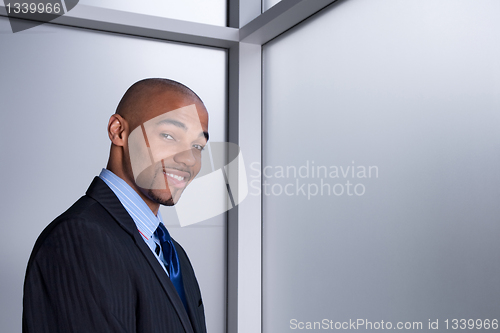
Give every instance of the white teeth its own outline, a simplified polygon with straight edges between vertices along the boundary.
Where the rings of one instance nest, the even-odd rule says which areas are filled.
[[[164,171],[164,174],[173,178],[180,181],[184,180],[185,177],[183,177],[169,173],[165,173]]]

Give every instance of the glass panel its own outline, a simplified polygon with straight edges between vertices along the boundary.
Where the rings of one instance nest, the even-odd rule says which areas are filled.
[[[387,0],[354,0],[340,2],[264,46],[263,159],[263,321],[264,332],[291,332],[299,329],[352,328],[350,321],[359,329],[395,329],[398,325],[416,330],[420,322],[424,331],[429,329],[429,321],[442,330],[456,328],[453,319],[491,320],[498,317],[500,235],[500,111],[500,2],[493,0],[433,0],[411,1]],[[253,168],[250,177],[258,176],[259,168]],[[259,192],[259,187],[253,185],[250,194]],[[479,329],[480,322],[474,322],[474,328]]]
[[[227,1],[223,0],[185,0],[181,1],[167,0],[146,0],[142,1],[122,0],[80,0],[78,4],[88,5],[142,14],[165,17],[182,20],[221,26],[227,26]]]
[[[0,41],[2,53],[0,88],[2,99],[2,111],[0,115],[0,128],[2,159],[0,180],[2,184],[1,199],[3,203],[2,218],[4,231],[0,247],[3,275],[0,290],[2,295],[1,332],[21,332],[22,289],[26,265],[34,242],[44,227],[84,194],[92,179],[106,166],[110,144],[106,131],[108,120],[126,90],[132,83],[147,77],[166,77],[182,82],[194,90],[204,101],[210,115],[210,141],[225,141],[227,134],[226,96],[227,55],[224,50],[163,42],[45,24],[13,35],[7,18],[0,17]],[[208,329],[212,332],[223,332],[225,328],[225,283],[226,241],[225,214],[185,228],[180,227],[173,208],[161,207],[162,215],[172,235],[188,252],[203,293]]]
[[[272,7],[279,2],[283,0],[262,0],[263,4],[263,11],[265,11]]]

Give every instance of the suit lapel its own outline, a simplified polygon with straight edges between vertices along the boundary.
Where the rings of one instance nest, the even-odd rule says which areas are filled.
[[[187,333],[192,333],[193,329],[189,317],[175,288],[167,275],[150,249],[141,237],[133,220],[112,191],[99,177],[95,177],[86,194],[94,199],[102,205],[113,217],[124,230],[133,237],[135,243],[146,259],[160,282],[168,297],[172,303]]]
[[[203,319],[199,317],[199,311],[198,309],[200,304],[198,302],[200,298],[199,290],[197,286],[197,282],[189,277],[194,276],[194,272],[188,274],[188,270],[192,269],[192,266],[183,248],[174,240],[173,241],[174,245],[177,250],[183,273],[183,282],[186,295],[186,300],[188,308],[189,315],[194,332],[196,333],[207,332],[201,328],[203,326],[200,322],[202,319],[204,324],[204,317]],[[186,286],[190,286],[189,288]]]
[[[140,233],[139,235],[138,230],[134,236],[135,243],[139,248],[158,278],[174,307],[185,329],[185,331],[190,333],[194,331],[193,330],[190,320],[182,302],[175,288],[170,279],[163,269],[160,264],[147,245],[141,238]]]

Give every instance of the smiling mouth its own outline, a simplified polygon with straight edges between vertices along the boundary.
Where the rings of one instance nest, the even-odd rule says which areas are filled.
[[[180,176],[172,174],[173,173],[168,173],[164,171],[163,170],[164,175],[168,176],[175,179],[179,181],[182,181],[186,178],[181,176]]]
[[[163,169],[163,173],[167,187],[171,186],[177,188],[177,189],[181,189],[185,187],[189,178],[189,174],[186,172],[180,171],[176,172],[172,170],[167,170]]]

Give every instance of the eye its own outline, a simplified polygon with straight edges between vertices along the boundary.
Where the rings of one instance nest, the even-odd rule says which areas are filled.
[[[194,143],[193,148],[200,150],[198,151],[203,151],[205,147],[201,145],[197,144],[195,144]]]
[[[166,133],[161,133],[161,135],[160,133],[161,137],[167,140],[174,140],[174,139],[170,134]]]

